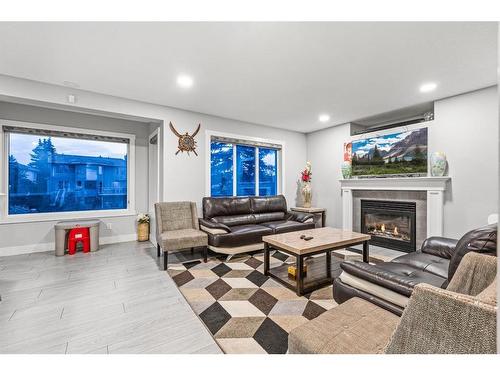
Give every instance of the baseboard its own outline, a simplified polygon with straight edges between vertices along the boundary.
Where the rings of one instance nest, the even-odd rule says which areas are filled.
[[[54,243],[43,243],[39,244],[33,244],[20,246],[4,247],[0,248],[0,256],[8,256],[25,254],[42,252],[54,250],[55,246]]]
[[[7,247],[0,247],[0,256],[8,256],[26,254],[42,252],[49,251],[54,251],[55,247],[55,242],[50,243],[32,244],[19,246]],[[100,245],[134,241],[137,239],[137,235],[135,233],[131,234],[113,236],[101,237],[99,241]]]

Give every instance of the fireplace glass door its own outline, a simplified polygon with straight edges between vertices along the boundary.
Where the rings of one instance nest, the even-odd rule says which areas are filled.
[[[372,236],[370,243],[379,246],[406,252],[410,252],[415,251],[415,238],[416,232],[415,228],[416,210],[416,202],[389,201],[369,200],[361,200],[361,226],[362,232]]]

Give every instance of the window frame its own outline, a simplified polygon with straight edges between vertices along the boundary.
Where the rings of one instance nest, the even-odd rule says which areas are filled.
[[[260,164],[261,160],[260,157],[260,153],[261,149],[272,150],[274,149],[267,147],[256,147],[255,153],[256,161],[256,190],[257,196],[261,196],[260,193]],[[281,150],[275,149],[274,150],[276,153],[276,194],[278,195],[280,194],[280,190],[279,188],[280,184],[279,179],[279,169],[282,167],[280,163],[280,159]]]
[[[206,130],[205,133],[205,164],[206,168],[205,179],[205,197],[211,197],[211,146],[212,138],[217,137],[231,138],[245,142],[243,145],[249,145],[248,142],[275,144],[280,146],[282,148],[277,151],[277,190],[276,195],[285,195],[285,151],[286,145],[284,141],[272,139],[265,139],[256,137],[252,137],[236,134]],[[237,141],[233,145],[233,193],[232,197],[237,197],[236,192],[237,194],[236,149]],[[255,149],[256,163],[255,161],[256,185],[256,192],[255,196],[259,196],[259,146],[254,145]]]
[[[77,128],[55,125],[32,123],[0,119],[0,164],[2,167],[2,173],[0,173],[0,192],[6,195],[0,195],[0,224],[31,222],[54,221],[73,219],[94,218],[125,216],[136,215],[135,204],[135,135],[131,134],[103,131],[91,129]],[[127,152],[127,208],[123,209],[76,211],[21,214],[9,214],[8,169],[9,151],[9,133],[3,131],[3,125],[26,128],[52,130],[90,135],[95,135],[113,137],[125,138],[129,140]]]

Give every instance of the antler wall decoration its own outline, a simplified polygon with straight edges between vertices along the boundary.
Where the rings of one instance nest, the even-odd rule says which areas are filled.
[[[200,123],[192,135],[189,135],[187,131],[183,136],[176,130],[171,122],[169,124],[170,128],[175,135],[179,138],[178,145],[178,151],[174,154],[176,155],[180,152],[184,152],[185,150],[188,154],[192,151],[197,157],[196,146],[196,142],[194,139],[201,127]]]

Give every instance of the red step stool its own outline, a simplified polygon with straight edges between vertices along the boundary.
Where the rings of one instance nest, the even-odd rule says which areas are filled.
[[[78,242],[82,242],[83,246],[83,252],[85,253],[90,252],[90,233],[88,227],[77,227],[79,228],[70,229],[68,236],[68,251],[70,255],[75,254],[76,250],[76,246]]]

